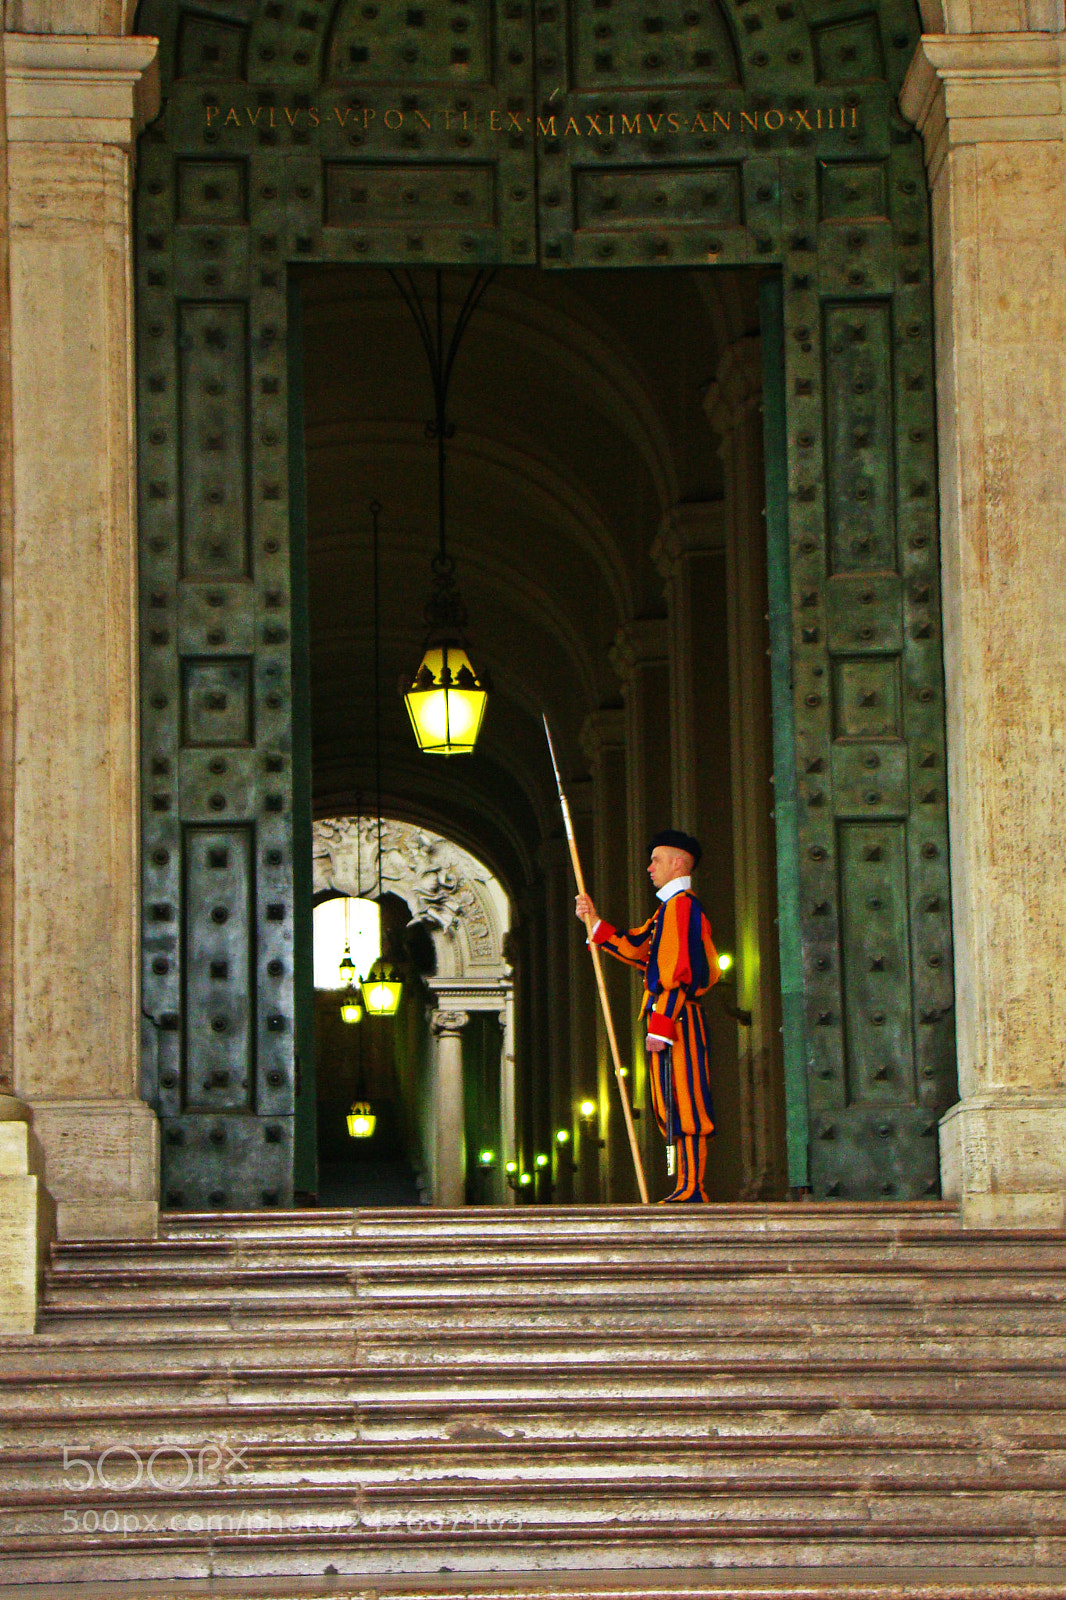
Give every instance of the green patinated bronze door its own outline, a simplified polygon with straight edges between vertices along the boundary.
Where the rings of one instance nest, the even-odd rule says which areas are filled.
[[[162,1114],[166,1206],[258,1206],[290,1202],[296,1076],[294,784],[302,778],[292,681],[303,614],[293,603],[290,551],[299,462],[290,463],[288,263],[305,261],[675,268],[751,265],[781,285],[768,327],[768,517],[776,595],[778,837],[781,869],[792,1177],[824,1197],[918,1196],[937,1192],[936,1120],[955,1098],[927,192],[919,142],[897,113],[895,95],[918,36],[918,12],[900,0],[857,11],[836,0],[654,0],[456,1],[428,6],[324,0],[206,0],[194,7],[144,0],[137,26],[162,36],[165,112],[141,142],[137,212],[143,662],[145,1095]]]

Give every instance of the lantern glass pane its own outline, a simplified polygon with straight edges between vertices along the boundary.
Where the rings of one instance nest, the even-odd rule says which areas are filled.
[[[456,687],[454,680],[464,666],[473,676],[473,669],[466,652],[461,646],[449,644],[445,646],[433,646],[426,650],[419,671],[426,668],[434,679],[433,686],[422,689],[412,687],[405,692],[405,700],[419,747],[425,753],[454,754],[471,752],[477,740],[487,700],[487,692],[481,687],[467,688]],[[450,676],[449,683],[441,684],[441,678],[446,665]]]
[[[402,997],[402,982],[374,978],[363,983],[363,999],[368,1013],[375,1016],[392,1015],[397,1011]]]

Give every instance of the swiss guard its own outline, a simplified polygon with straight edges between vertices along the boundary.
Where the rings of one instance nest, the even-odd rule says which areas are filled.
[[[591,941],[644,973],[644,992],[640,1015],[645,1021],[653,1107],[661,1133],[677,1153],[676,1187],[665,1202],[707,1203],[704,1185],[708,1137],[716,1131],[709,1079],[709,1051],[705,1020],[697,999],[719,979],[719,966],[707,915],[691,890],[692,874],[703,853],[698,840],[683,832],[667,828],[651,838],[648,874],[660,903],[654,914],[641,926],[622,933],[601,919],[588,895],[576,896],[576,916],[592,924]]]

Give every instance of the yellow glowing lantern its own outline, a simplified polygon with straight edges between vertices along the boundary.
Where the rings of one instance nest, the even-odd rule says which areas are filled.
[[[404,698],[418,745],[422,752],[449,755],[471,752],[478,738],[488,697],[485,685],[475,674],[464,644],[456,638],[429,642],[413,681],[404,689]]]
[[[372,1016],[394,1015],[399,1007],[402,995],[402,978],[400,972],[379,958],[372,966],[362,984],[363,999],[367,1012]]]
[[[346,1024],[356,1024],[361,1021],[363,1014],[363,1008],[359,1000],[357,990],[352,989],[343,997],[339,1013]]]
[[[400,686],[421,752],[448,755],[472,752],[480,730],[489,688],[487,681],[476,673],[468,655],[464,635],[468,615],[455,583],[455,560],[448,554],[446,535],[446,445],[455,430],[447,415],[448,392],[456,354],[468,323],[495,269],[477,271],[449,335],[446,339],[442,272],[436,271],[436,316],[423,304],[415,279],[392,276],[416,321],[429,364],[436,411],[426,433],[436,444],[438,551],[432,559],[433,588],[423,613],[429,632],[415,677],[401,679]]]
[[[354,1102],[347,1117],[347,1123],[349,1135],[354,1138],[367,1138],[373,1136],[376,1126],[376,1116],[372,1111],[370,1105],[365,1102]]]
[[[730,971],[734,964],[733,956],[727,952],[718,952],[718,965],[720,974],[724,975]]]
[[[558,1144],[563,1145],[570,1141],[570,1132],[566,1129],[559,1129],[556,1134],[556,1140]]]

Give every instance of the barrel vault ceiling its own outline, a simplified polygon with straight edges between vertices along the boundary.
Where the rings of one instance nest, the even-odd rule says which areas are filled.
[[[472,653],[494,686],[476,754],[447,760],[418,754],[396,684],[418,663],[436,532],[436,455],[425,426],[433,411],[428,365],[411,315],[383,269],[308,268],[301,272],[315,808],[318,814],[375,803],[371,501],[381,501],[381,705],[383,805],[392,814],[433,825],[476,851],[518,892],[534,872],[537,843],[557,829],[556,801],[539,717],[548,712],[571,778],[585,771],[578,733],[588,712],[622,702],[608,652],[620,627],[632,619],[663,615],[662,582],[649,550],[670,507],[721,495],[720,470],[701,398],[727,345],[758,327],[755,275],[724,271],[546,273],[532,268],[499,272],[469,327],[455,369],[448,414],[456,427],[448,462],[448,541],[469,613]],[[451,324],[470,279],[460,272],[444,273],[445,322]],[[425,296],[433,294],[433,275],[423,271],[417,279]]]

